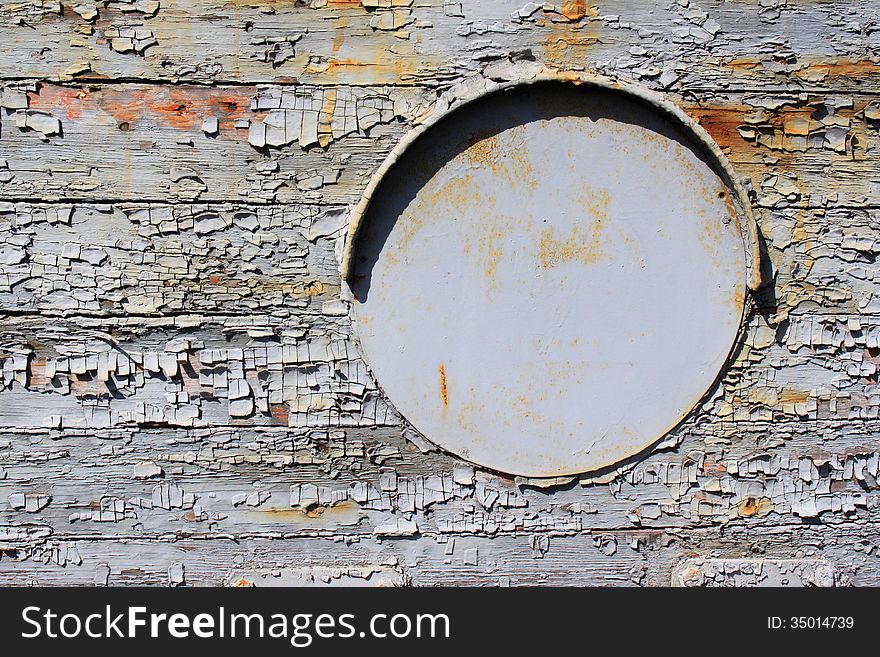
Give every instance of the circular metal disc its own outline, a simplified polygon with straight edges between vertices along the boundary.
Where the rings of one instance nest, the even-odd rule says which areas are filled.
[[[678,424],[712,386],[732,350],[742,319],[747,260],[735,204],[715,165],[692,138],[657,109],[623,92],[552,83],[517,87],[470,102],[433,125],[408,147],[377,188],[364,218],[351,276],[357,330],[368,364],[386,395],[403,416],[430,441],[475,463],[506,473],[537,477],[579,473],[604,467],[646,449]]]

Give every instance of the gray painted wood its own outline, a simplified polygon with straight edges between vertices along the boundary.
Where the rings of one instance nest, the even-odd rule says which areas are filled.
[[[558,8],[514,2],[388,2],[377,8],[318,0],[297,8],[294,3],[101,1],[92,12],[72,3],[1,0],[0,10],[0,381],[0,584],[173,585],[306,583],[323,584],[851,584],[878,585],[878,524],[880,309],[875,283],[880,220],[878,7],[875,2],[747,1],[565,3]],[[435,449],[407,427],[377,388],[353,341],[347,306],[339,300],[338,256],[349,204],[356,202],[374,169],[443,91],[474,73],[487,75],[512,60],[594,71],[664,91],[716,139],[753,193],[771,283],[757,295],[734,363],[706,401],[660,448],[610,471],[552,482],[511,479],[476,469]],[[298,134],[264,129],[280,112],[301,112]]]

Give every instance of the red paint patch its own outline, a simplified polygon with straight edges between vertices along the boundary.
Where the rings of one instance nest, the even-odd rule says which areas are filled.
[[[41,85],[38,92],[29,92],[29,108],[54,114],[58,112],[58,108],[63,108],[67,119],[75,120],[80,118],[84,105],[93,104],[88,91],[82,89],[65,87],[54,85]]]
[[[284,426],[288,425],[289,410],[287,404],[281,403],[283,404],[273,404],[269,406],[270,412],[273,418],[280,424]]]
[[[30,93],[30,108],[58,115],[61,107],[69,120],[78,120],[85,113],[110,115],[118,125],[132,131],[146,121],[184,131],[196,130],[206,118],[218,118],[220,129],[229,131],[234,128],[234,122],[240,119],[261,120],[265,118],[266,112],[253,112],[249,109],[257,91],[255,87],[244,87],[232,89],[200,87],[169,87],[125,85],[106,87],[91,91],[79,88],[48,84],[43,84],[37,93]]]

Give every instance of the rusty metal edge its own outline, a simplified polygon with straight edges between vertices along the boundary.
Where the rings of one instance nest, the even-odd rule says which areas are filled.
[[[697,122],[660,93],[644,87],[587,72],[557,70],[533,63],[523,64],[510,63],[493,69],[490,76],[478,75],[466,79],[440,96],[429,113],[418,126],[406,133],[371,177],[358,203],[350,208],[348,229],[343,247],[340,270],[344,291],[352,272],[352,263],[355,256],[358,236],[373,195],[384,177],[410,145],[437,122],[460,107],[479,98],[507,89],[525,85],[555,81],[577,85],[589,85],[628,94],[658,109],[679,124],[712,156],[726,183],[732,191],[743,216],[740,224],[746,256],[747,286],[752,291],[758,290],[763,283],[762,277],[759,230],[747,192],[728,159],[719,146]]]

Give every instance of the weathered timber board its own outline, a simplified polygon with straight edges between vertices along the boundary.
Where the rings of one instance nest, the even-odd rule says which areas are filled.
[[[0,526],[0,584],[159,585],[307,584],[479,585],[878,584],[880,483],[880,295],[876,292],[880,246],[880,5],[870,0],[562,2],[557,6],[495,0],[352,2],[99,1],[94,7],[53,0],[0,0]],[[392,147],[430,111],[439,94],[476,73],[488,76],[511,61],[601,73],[663,91],[717,141],[749,188],[766,250],[767,286],[757,294],[732,364],[708,398],[661,447],[613,470],[549,483],[515,479],[477,469],[437,450],[408,428],[377,387],[353,337],[347,305],[340,300],[339,257],[348,211]]]

